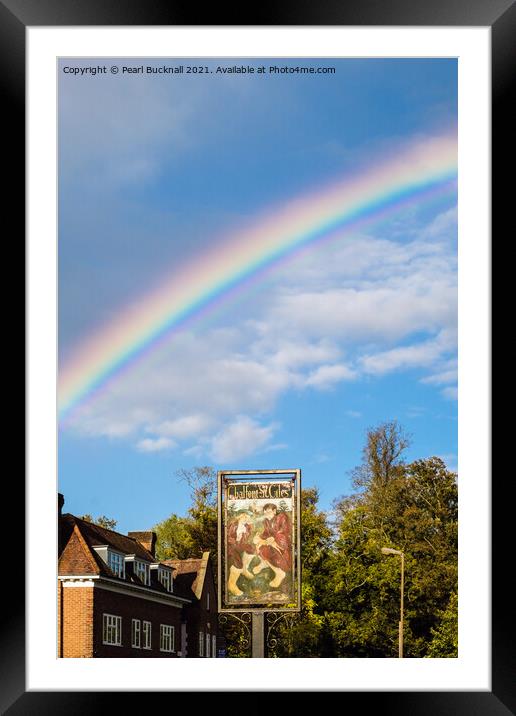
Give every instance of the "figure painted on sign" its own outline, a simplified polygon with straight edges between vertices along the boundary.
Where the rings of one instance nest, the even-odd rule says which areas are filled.
[[[260,563],[253,568],[253,573],[257,574],[267,567],[272,569],[274,576],[268,585],[273,588],[279,588],[288,573],[292,568],[291,541],[291,526],[288,514],[284,512],[278,512],[276,505],[268,502],[263,509],[264,518],[263,530],[260,535],[256,535],[253,541],[258,549],[258,554],[261,559]]]
[[[243,593],[237,585],[237,581],[241,575],[249,579],[253,579],[254,575],[249,571],[249,565],[256,553],[256,548],[253,544],[251,539],[252,527],[253,523],[249,511],[243,510],[237,515],[239,516],[229,524],[227,535],[227,553],[229,572],[227,587],[229,593],[234,596],[242,596]]]

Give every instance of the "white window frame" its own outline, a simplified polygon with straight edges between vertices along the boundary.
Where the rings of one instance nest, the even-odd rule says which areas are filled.
[[[217,656],[216,637],[216,635],[212,635],[212,658],[216,658]]]
[[[103,644],[113,646],[122,646],[122,618],[121,616],[103,613],[102,628],[103,632],[102,634]],[[113,642],[105,639],[113,634],[113,628],[114,630],[114,636],[115,640]]]
[[[131,624],[131,644],[132,648],[141,648],[141,620],[133,618]]]
[[[163,568],[164,567],[158,567],[158,579],[162,585],[166,588],[168,592],[173,593],[173,575],[172,570]]]
[[[208,633],[206,633],[206,642],[205,657],[210,659],[211,655],[211,635]]]
[[[174,653],[175,649],[175,630],[174,626],[165,624],[160,624],[160,652],[170,653]],[[164,645],[165,640],[170,640],[170,648],[166,648],[165,643]]]
[[[125,580],[125,556],[120,553],[108,548],[107,553],[107,563],[112,572],[117,576]],[[118,562],[116,569],[112,563],[112,559]]]
[[[140,578],[146,586],[150,586],[150,565],[142,560],[136,559],[134,561],[134,572],[138,578]],[[141,571],[145,572],[144,573],[144,577],[142,577]]]
[[[143,621],[143,625],[142,629],[143,635],[143,644],[142,648],[145,650],[150,650],[152,647],[152,623],[149,621]]]
[[[204,632],[200,631],[199,632],[198,645],[199,657],[203,657],[204,655]]]

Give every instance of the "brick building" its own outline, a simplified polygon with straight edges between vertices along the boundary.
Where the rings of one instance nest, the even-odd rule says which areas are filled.
[[[209,552],[204,552],[202,558],[198,559],[174,560],[167,560],[163,563],[174,569],[174,581],[181,589],[183,593],[191,595],[192,599],[191,603],[184,608],[185,618],[183,625],[187,656],[206,657],[216,657],[218,648],[217,635],[218,614],[217,605],[217,597],[212,564]]]
[[[156,535],[152,532],[133,532],[123,535],[69,514],[62,514],[63,496],[59,495],[58,566],[58,656],[79,658],[100,657],[161,658],[199,655],[199,637],[193,638],[194,631],[203,633],[204,646],[200,656],[216,656],[217,617],[215,591],[209,553],[204,553],[202,559],[167,563],[158,561],[155,556]],[[207,647],[206,634],[210,634],[210,647]]]

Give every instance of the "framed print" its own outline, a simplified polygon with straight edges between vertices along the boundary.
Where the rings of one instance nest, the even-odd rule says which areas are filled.
[[[407,713],[507,713],[516,709],[511,625],[505,623],[512,597],[500,580],[507,573],[508,507],[496,480],[491,483],[490,405],[490,209],[500,234],[511,189],[497,177],[513,141],[508,95],[514,77],[516,12],[511,0],[489,3],[346,3],[343,7],[261,8],[245,23],[225,8],[199,19],[184,7],[168,3],[77,3],[1,0],[1,57],[9,109],[7,134],[21,149],[27,132],[27,489],[14,482],[19,505],[26,501],[27,565],[12,566],[21,584],[27,574],[26,604],[14,604],[3,632],[0,706],[9,714],[103,710],[112,700],[106,691],[341,691],[347,703],[356,696]],[[220,613],[309,611],[313,630],[341,629],[328,652],[259,660],[252,675],[244,660],[174,660],[172,669],[153,659],[57,659],[56,654],[56,489],[58,472],[68,471],[65,493],[91,500],[77,516],[102,513],[105,530],[111,516],[104,504],[127,505],[148,524],[121,523],[123,535],[163,523],[170,512],[187,525],[187,505],[172,505],[177,493],[170,486],[174,450],[188,466],[215,463],[219,489],[208,508],[217,512],[217,540],[210,530]],[[317,491],[334,468],[326,445],[353,439],[356,420],[388,421],[385,404],[402,400],[414,423],[427,420],[399,373],[417,368],[417,390],[433,390],[459,409],[432,403],[432,413],[455,434],[458,446],[435,455],[452,475],[458,471],[458,656],[430,659],[418,639],[435,615],[415,615],[413,574],[425,575],[421,566],[384,532],[373,556],[356,521],[343,524],[348,510],[362,507],[359,488],[350,500],[323,503],[332,538],[348,550],[319,610],[311,587],[329,580],[325,562],[309,561],[302,551],[313,525],[302,516],[317,514]],[[368,582],[368,573],[350,573],[354,547],[378,578],[376,613],[387,603],[392,653],[346,651],[354,636],[332,614],[332,603]],[[342,86],[362,98],[372,66],[407,68],[409,93],[401,94],[402,74],[376,73],[376,96],[360,105],[342,100]],[[352,132],[374,133],[375,121],[390,127],[369,146],[369,168],[353,144],[333,141],[344,124]],[[401,611],[413,609],[403,661],[397,659],[399,564],[408,569],[409,586],[402,581]],[[372,382],[385,374],[393,375],[386,401],[363,416],[361,402],[378,400]],[[8,205],[23,202],[24,168],[18,157],[8,188]],[[355,253],[337,253],[333,241],[345,222],[358,236]],[[381,290],[373,305],[356,304],[358,270],[362,292]],[[190,560],[184,532],[167,559]],[[357,396],[334,413],[336,385],[355,386],[338,397]],[[443,232],[458,226],[458,249],[444,249]],[[400,253],[398,210],[412,233]],[[434,127],[413,121],[431,107],[439,116]],[[427,479],[416,455],[410,454],[411,479]],[[315,264],[313,245],[326,246],[325,264]],[[132,443],[115,464],[112,451],[130,437]],[[360,355],[342,339],[343,334],[360,337]],[[176,158],[165,174],[161,161],[173,145]],[[133,641],[150,640],[150,632],[133,625]],[[357,181],[341,182],[336,157]],[[442,318],[457,297],[458,322]],[[150,461],[162,471],[159,484],[145,470]],[[215,654],[217,644],[203,637],[203,656]],[[349,269],[335,280],[331,256]],[[73,255],[62,250],[64,237],[74,234]],[[179,336],[173,352],[166,354],[165,337]],[[350,307],[337,330],[344,292]],[[109,330],[95,333],[100,310]],[[422,428],[422,444],[432,445],[432,432]],[[172,627],[160,639],[173,650]],[[296,668],[296,684],[284,679],[290,668]],[[144,513],[152,498],[162,511]],[[389,284],[390,266],[403,280]],[[308,328],[292,340],[294,323]],[[150,89],[126,96],[127,86]],[[368,485],[363,474],[355,473],[356,485]],[[150,391],[153,403],[134,401]],[[367,232],[380,219],[383,233]],[[173,364],[177,379],[164,382]],[[491,151],[494,191],[490,205]],[[432,102],[417,104],[424,90]],[[94,493],[112,501],[95,503]]]

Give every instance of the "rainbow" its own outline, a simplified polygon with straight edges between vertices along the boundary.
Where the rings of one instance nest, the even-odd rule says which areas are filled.
[[[61,419],[125,371],[187,321],[194,318],[219,299],[281,261],[343,228],[349,228],[361,221],[371,219],[400,204],[418,200],[441,187],[454,185],[457,171],[457,148],[455,135],[444,135],[422,140],[405,147],[394,156],[383,160],[351,177],[309,195],[303,195],[256,219],[252,225],[220,241],[166,278],[160,286],[123,310],[118,317],[84,340],[59,368],[58,391],[59,414]]]

